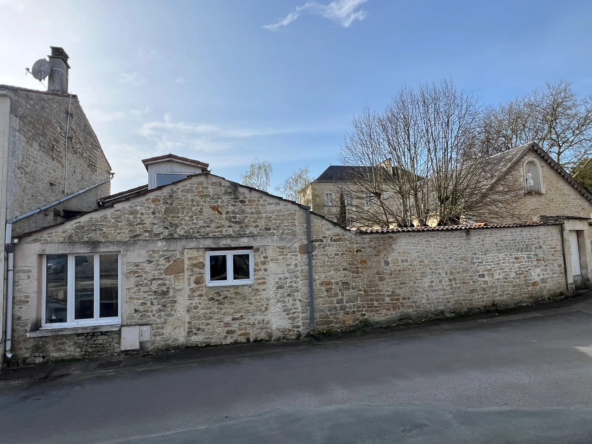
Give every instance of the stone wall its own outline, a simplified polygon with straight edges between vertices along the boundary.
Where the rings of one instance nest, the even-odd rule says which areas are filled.
[[[341,329],[350,327],[366,318],[378,323],[388,323],[403,319],[416,319],[428,316],[439,316],[484,309],[488,307],[508,307],[557,296],[566,290],[560,226],[553,226],[447,231],[403,232],[387,234],[364,234],[355,236],[317,220],[314,226],[313,239],[316,249],[314,255],[315,301],[318,329]]]
[[[515,215],[508,219],[497,218],[492,222],[499,222],[508,223],[521,221],[538,222],[541,215],[558,215],[582,217],[590,218],[592,211],[592,204],[575,189],[556,171],[536,153],[530,151],[508,174],[509,179],[521,184],[525,184],[524,165],[528,160],[534,160],[539,164],[542,178],[543,192],[525,193],[515,204]]]
[[[94,354],[91,348],[81,349],[81,337],[63,330],[61,338],[39,336],[41,313],[41,259],[43,255],[95,252],[120,252],[122,267],[122,325],[151,325],[152,338],[141,346],[148,350],[176,347],[213,345],[262,340],[295,339],[309,332],[308,258],[306,244],[306,211],[297,205],[208,174],[202,174],[153,191],[145,195],[22,238],[16,247],[14,342],[15,359],[80,357]],[[313,214],[312,231],[316,324],[319,330],[335,330],[353,328],[363,319],[384,323],[430,315],[441,315],[496,306],[510,306],[557,296],[565,290],[560,226],[378,234],[356,234]],[[253,249],[255,272],[253,285],[208,287],[205,282],[206,251],[217,248]],[[95,354],[118,353],[118,345],[106,338]]]
[[[7,218],[9,219],[35,209],[109,178],[111,168],[102,150],[99,142],[76,96],[64,95],[30,91],[18,88],[4,87],[4,91],[10,98],[10,120],[7,193]],[[110,194],[110,182],[55,208],[82,211],[89,211],[95,209],[99,198]],[[53,209],[18,223],[13,228],[15,234],[53,224],[57,221]],[[68,125],[68,111],[70,107],[71,117]],[[68,132],[68,144],[66,152],[66,132]]]

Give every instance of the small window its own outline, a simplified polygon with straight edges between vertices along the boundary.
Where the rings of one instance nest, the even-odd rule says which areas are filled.
[[[43,282],[43,307],[44,311],[42,326],[47,327],[61,327],[118,323],[120,319],[120,306],[119,301],[120,287],[119,258],[118,254],[76,254],[72,255],[48,255],[44,257]]]
[[[333,193],[326,193],[325,197],[326,205],[329,206],[333,206],[334,204],[334,202]]]
[[[346,205],[349,206],[353,206],[354,198],[353,200],[353,195],[351,193],[347,193],[345,197]]]
[[[254,269],[253,250],[233,250],[231,251],[212,251],[206,253],[206,284],[209,286],[232,285],[243,285],[254,283],[253,273]]]
[[[188,174],[174,173],[156,173],[156,187],[158,187],[170,184],[188,177]]]
[[[368,206],[372,204],[374,199],[374,197],[373,193],[367,192],[366,195],[366,206]]]

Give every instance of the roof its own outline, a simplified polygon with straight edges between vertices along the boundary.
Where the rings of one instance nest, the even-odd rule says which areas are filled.
[[[144,194],[148,189],[148,184],[147,184],[127,190],[110,195],[99,199],[99,206],[113,205],[115,203],[119,201],[124,200]]]
[[[549,225],[559,225],[559,223],[528,223],[501,224],[483,224],[465,225],[443,226],[431,227],[427,226],[404,228],[395,228],[373,229],[354,228],[349,230],[362,234],[380,234],[387,233],[410,232],[444,231],[472,230],[477,229],[507,228],[530,227]]]
[[[55,92],[45,91],[26,88],[15,86],[0,84],[0,90],[19,91],[30,93],[42,94],[44,95],[55,96],[65,98],[63,97],[69,98],[70,96],[73,98],[78,99],[78,96],[75,94],[68,94],[70,93],[63,94]]]
[[[313,183],[325,183],[339,181],[351,181],[357,176],[367,171],[371,167],[361,166],[346,166],[332,165],[327,168]]]
[[[313,181],[313,183],[330,183],[342,181],[351,181],[356,180],[356,178],[362,177],[372,172],[373,167],[365,166],[354,166],[332,165],[327,168],[318,178]],[[397,171],[404,170],[401,168],[396,166],[392,168],[393,174],[397,174]]]
[[[209,166],[209,164],[200,161],[179,156],[172,154],[168,154],[159,156],[141,160],[147,169],[147,165],[149,164],[167,161],[172,160],[180,162],[198,166],[207,169]]]

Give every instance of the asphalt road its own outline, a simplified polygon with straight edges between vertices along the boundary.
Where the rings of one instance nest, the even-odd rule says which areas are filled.
[[[0,443],[21,443],[400,443],[592,443],[592,296],[584,296],[556,306],[541,307],[517,314],[414,328],[347,338],[325,340],[319,343],[261,344],[184,351],[180,353],[115,361],[46,365],[22,371],[5,372],[0,380]]]

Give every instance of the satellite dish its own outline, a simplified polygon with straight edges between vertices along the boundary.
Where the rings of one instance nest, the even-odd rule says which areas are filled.
[[[44,80],[51,72],[51,66],[49,62],[45,59],[40,59],[35,62],[31,70],[31,74],[32,74],[34,78],[40,81]]]

